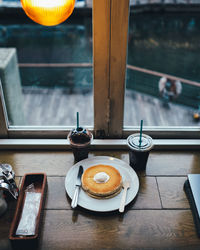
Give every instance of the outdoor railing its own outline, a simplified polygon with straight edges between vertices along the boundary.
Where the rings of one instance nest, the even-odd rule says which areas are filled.
[[[127,67],[128,69],[137,71],[152,75],[159,77],[164,77],[169,78],[173,80],[181,81],[181,82],[186,84],[191,85],[198,87],[200,87],[200,83],[195,81],[193,81],[178,77],[172,75],[159,72],[138,67],[131,65],[127,65]],[[90,63],[18,63],[19,67],[29,67],[27,68],[33,67],[37,68],[38,67],[46,67],[44,68],[52,67],[66,68],[71,68],[78,67],[76,68],[87,67],[92,67],[92,64]]]
[[[174,101],[177,103],[193,107],[198,108],[200,101],[200,82],[193,81],[172,75],[159,72],[127,64],[127,78],[126,85],[127,89],[131,89],[143,93],[157,97],[159,97],[158,84],[160,78],[165,77],[174,80],[179,80],[182,84],[182,92],[180,96]],[[21,68],[67,68],[71,69],[84,68],[92,68],[92,63],[18,63],[19,67]],[[81,80],[78,84],[72,81],[70,86],[75,88],[80,87],[78,88],[84,87],[83,88],[87,87],[85,84],[81,87]],[[88,87],[91,88],[92,83],[88,83]]]

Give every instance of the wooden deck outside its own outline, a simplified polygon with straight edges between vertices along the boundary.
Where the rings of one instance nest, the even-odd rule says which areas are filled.
[[[80,93],[69,93],[62,89],[28,89],[24,88],[24,110],[26,122],[26,125],[48,125],[73,126],[76,122],[76,112],[80,111],[80,121],[82,125],[93,125],[93,100],[92,91],[84,94]],[[193,121],[193,116],[194,109],[172,103],[170,103],[169,108],[165,107],[160,99],[150,96],[129,90],[126,91],[125,106],[125,126],[139,126],[141,118],[144,120],[144,126],[194,126],[200,123]]]

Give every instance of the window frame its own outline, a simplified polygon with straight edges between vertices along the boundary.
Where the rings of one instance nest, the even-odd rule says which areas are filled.
[[[8,136],[8,123],[7,119],[6,108],[3,95],[3,90],[1,82],[1,79],[0,82],[0,138],[7,138]]]
[[[123,127],[124,111],[125,81],[127,63],[126,59],[127,55],[128,21],[129,23],[129,0],[93,0],[92,18],[93,24],[93,64],[94,118],[94,127],[87,126],[93,133],[95,138],[111,138],[109,139],[125,138],[129,135],[138,131],[139,127]],[[21,139],[26,138],[63,139],[73,127],[57,126],[38,127],[34,126],[8,126],[8,121],[7,119],[2,87],[0,82],[0,138],[17,138]],[[164,138],[191,139],[200,138],[200,127],[144,127],[144,131],[154,138]]]

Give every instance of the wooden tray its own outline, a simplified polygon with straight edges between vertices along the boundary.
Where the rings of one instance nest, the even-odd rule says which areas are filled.
[[[15,245],[19,243],[26,244],[24,243],[32,244],[32,242],[37,240],[39,235],[39,230],[40,226],[42,209],[44,205],[46,195],[47,183],[47,177],[45,173],[27,173],[23,178],[18,199],[15,213],[11,226],[9,234],[9,240],[10,238],[12,244],[14,243]],[[41,197],[38,215],[37,217],[35,235],[29,236],[20,236],[16,235],[16,230],[20,220],[23,209],[25,198],[25,191],[27,187],[28,186],[33,183],[34,185],[35,191],[41,193]]]

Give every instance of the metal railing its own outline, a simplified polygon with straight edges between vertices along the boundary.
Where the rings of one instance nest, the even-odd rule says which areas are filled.
[[[174,101],[177,103],[193,107],[198,108],[200,101],[200,82],[190,80],[179,77],[172,75],[143,68],[127,64],[127,71],[126,88],[157,97],[159,97],[158,84],[160,78],[165,77],[169,79],[180,81],[182,84],[182,94]],[[92,68],[92,63],[19,63],[20,69],[37,68],[54,68],[56,69],[61,68],[76,69],[80,68],[84,69],[88,68]],[[92,77],[90,82],[86,85],[82,85],[81,81],[75,83],[76,79],[72,79],[69,86],[74,88],[74,89],[83,87],[84,88],[92,85]],[[83,72],[85,76],[85,74],[91,74],[91,72]],[[65,86],[66,88],[69,84]]]

